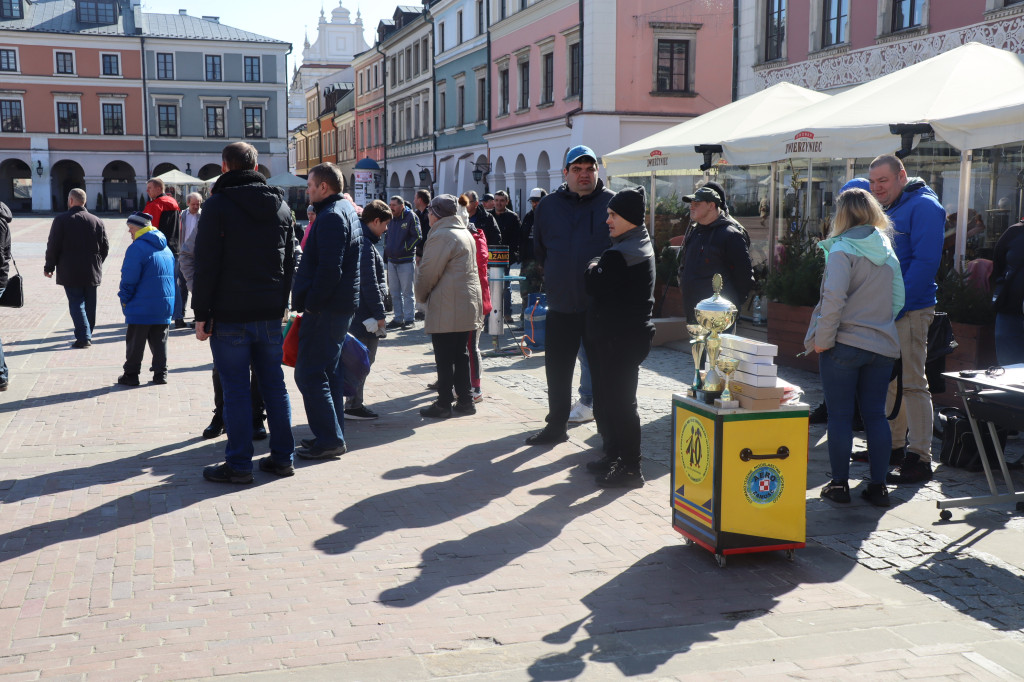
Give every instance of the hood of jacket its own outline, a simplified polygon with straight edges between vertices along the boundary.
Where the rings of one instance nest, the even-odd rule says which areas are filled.
[[[149,247],[155,251],[161,251],[168,246],[166,237],[161,231],[151,226],[146,232],[134,239],[133,244],[143,244]]]
[[[609,250],[618,252],[622,254],[628,266],[632,266],[650,259],[654,258],[654,252],[650,237],[644,224],[616,237],[611,238],[612,245]]]
[[[917,177],[909,177],[906,184],[898,197],[888,206],[884,207],[887,212],[893,209],[903,203],[911,200],[919,196],[930,196],[938,200],[938,196],[926,183],[923,178]]]
[[[275,216],[284,202],[283,193],[279,188],[268,186],[263,175],[253,170],[232,170],[222,174],[211,190],[211,194],[221,194],[230,200],[244,213],[255,221],[265,222],[269,216]]]
[[[443,228],[468,230],[467,224],[462,221],[458,215],[454,215],[438,219],[431,227],[431,229]]]
[[[817,245],[824,251],[826,259],[832,251],[842,251],[866,258],[875,265],[884,265],[890,256],[896,258],[890,242],[872,225],[863,225],[850,228],[841,235],[822,240]]]

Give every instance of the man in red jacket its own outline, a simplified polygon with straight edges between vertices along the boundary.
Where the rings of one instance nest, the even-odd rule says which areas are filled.
[[[152,226],[161,230],[166,238],[169,246],[176,257],[178,253],[178,235],[176,234],[177,214],[180,210],[178,203],[171,195],[165,193],[165,185],[163,180],[154,177],[148,180],[146,190],[150,200],[142,211],[152,216]],[[164,212],[173,213],[175,218],[173,222],[169,221],[168,217],[164,217],[162,222],[161,216]]]

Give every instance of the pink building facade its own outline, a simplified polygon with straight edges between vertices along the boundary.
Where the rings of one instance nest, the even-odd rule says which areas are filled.
[[[725,0],[682,4],[669,0],[613,0],[582,4],[571,0],[538,0],[515,12],[496,0],[491,8],[491,128],[486,136],[490,149],[492,172],[491,189],[507,189],[517,210],[522,210],[531,187],[556,188],[562,181],[561,167],[565,152],[573,145],[585,144],[593,148],[599,156],[731,101],[732,69],[732,3]]]

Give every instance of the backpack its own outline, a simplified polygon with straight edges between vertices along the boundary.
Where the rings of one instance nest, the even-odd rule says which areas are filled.
[[[956,468],[962,468],[973,472],[982,471],[983,467],[970,422],[966,414],[960,408],[944,408],[939,411],[939,420],[942,427],[942,444],[939,458],[941,463]],[[999,468],[987,421],[978,420],[978,425],[982,435],[982,441],[992,468]],[[997,427],[997,434],[1001,447],[1005,446],[1007,435],[1006,429]]]

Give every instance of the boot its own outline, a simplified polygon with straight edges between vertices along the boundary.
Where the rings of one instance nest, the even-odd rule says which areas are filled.
[[[219,413],[215,412],[213,417],[208,427],[203,432],[203,438],[208,439],[215,438],[225,433],[224,424],[222,417]]]

